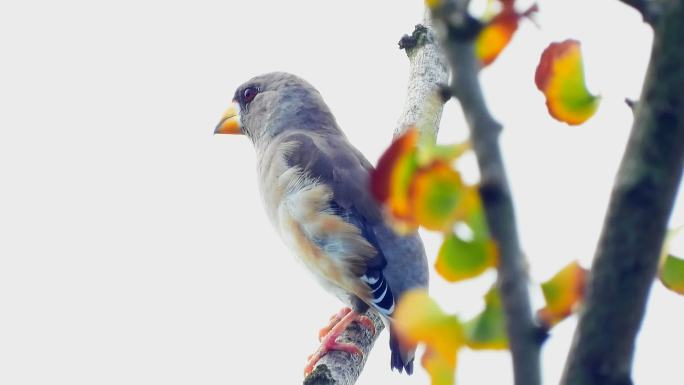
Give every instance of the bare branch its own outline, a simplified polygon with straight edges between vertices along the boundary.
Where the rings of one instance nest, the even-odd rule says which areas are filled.
[[[584,307],[577,328],[562,381],[562,385],[621,385],[632,384],[631,373],[635,339],[641,324],[651,286],[656,273],[660,253],[675,195],[681,179],[684,160],[684,45],[684,1],[662,1],[668,7],[654,26],[655,33],[651,59],[643,91],[636,108],[636,115],[629,141],[616,178],[601,237],[596,252]]]
[[[431,104],[426,102],[435,96],[441,85],[447,84],[449,76],[448,63],[439,45],[435,34],[431,27],[432,23],[428,12],[426,12],[423,25],[417,25],[411,36],[405,35],[399,42],[400,48],[404,49],[409,59],[409,74],[406,99],[403,111],[398,121],[394,134],[395,138],[401,135],[407,127],[419,123],[420,128],[436,136],[438,131],[442,112],[442,103],[438,106],[436,111],[430,111],[426,114],[426,108],[430,108]]]
[[[407,46],[403,47],[406,51],[410,64],[406,101],[400,118],[394,133],[395,137],[401,134],[406,128],[419,122],[422,129],[428,130],[436,136],[444,104],[428,107],[433,109],[426,110],[426,102],[439,90],[439,86],[448,82],[448,71],[446,60],[441,52],[436,40],[434,33],[430,27],[429,13],[426,13],[423,25],[417,26],[413,34],[413,46],[408,42],[407,37],[401,39]],[[340,337],[341,341],[351,342],[358,346],[364,353],[363,357],[344,352],[334,351],[327,354],[321,358],[311,374],[305,378],[304,385],[351,385],[355,383],[365,364],[366,358],[377,338],[384,328],[384,324],[375,311],[369,310],[367,315],[371,318],[376,326],[376,332],[374,336],[354,323]]]
[[[353,385],[356,381],[365,365],[366,359],[372,348],[376,339],[384,328],[383,322],[378,314],[373,310],[368,310],[367,315],[373,322],[376,328],[374,336],[370,331],[354,322],[345,331],[338,341],[352,343],[359,347],[363,351],[363,356],[340,351],[332,351],[328,353],[320,359],[312,373],[304,379],[304,385]]]
[[[507,333],[512,357],[516,385],[540,385],[540,349],[545,333],[534,322],[529,297],[526,264],[520,249],[512,199],[498,142],[498,137],[502,127],[491,115],[484,100],[478,77],[479,63],[475,56],[473,42],[480,28],[479,22],[467,15],[467,2],[448,2],[433,13],[435,27],[439,34],[453,73],[451,91],[461,104],[471,133],[471,139],[477,158],[481,176],[480,190],[490,231],[499,246],[500,258],[498,273],[498,284],[505,313]]]

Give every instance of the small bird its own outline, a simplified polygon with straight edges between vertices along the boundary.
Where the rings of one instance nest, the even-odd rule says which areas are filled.
[[[381,206],[373,198],[369,189],[369,180],[373,167],[359,151],[349,143],[318,91],[306,81],[292,74],[275,72],[255,77],[240,86],[235,92],[232,105],[224,115],[214,132],[218,134],[243,134],[251,140],[256,150],[258,182],[268,217],[285,243],[314,275],[321,285],[350,306],[331,318],[331,324],[320,331],[321,347],[310,359],[305,370],[306,375],[312,371],[318,359],[332,349],[361,354],[358,347],[335,341],[350,323],[356,321],[374,330],[372,322],[362,315],[370,308],[377,310],[390,330],[391,368],[412,373],[415,348],[401,346],[392,327],[392,317],[396,304],[405,292],[414,288],[428,288],[428,268],[423,244],[417,234],[399,235],[385,223]]]

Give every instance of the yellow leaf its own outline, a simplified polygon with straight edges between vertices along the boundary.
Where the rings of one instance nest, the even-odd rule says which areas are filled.
[[[443,2],[443,0],[425,0],[425,3],[429,9],[435,9],[441,6]]]
[[[538,311],[538,318],[549,328],[553,326],[567,317],[572,314],[583,299],[585,290],[585,282],[588,271],[582,267],[575,261],[568,265],[547,281],[541,285],[546,302],[546,306]]]
[[[457,353],[464,344],[464,339],[462,325],[457,317],[445,314],[435,302],[430,298],[425,290],[418,289],[405,293],[398,305],[394,315],[394,326],[401,343],[405,346],[414,346],[420,343],[425,344],[426,351],[421,361],[423,366],[427,370],[431,377],[433,385],[451,385],[454,381],[457,359]]]
[[[535,80],[538,89],[544,93],[549,113],[556,119],[572,125],[581,124],[594,115],[598,107],[599,98],[591,94],[586,88],[580,43],[575,40],[567,40],[563,42],[550,44],[543,53],[536,71]]]

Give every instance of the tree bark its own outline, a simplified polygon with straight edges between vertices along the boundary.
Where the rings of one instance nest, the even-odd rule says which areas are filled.
[[[631,372],[636,336],[641,324],[651,286],[657,271],[660,253],[674,199],[681,179],[684,160],[684,49],[684,3],[680,0],[660,1],[665,11],[653,19],[655,36],[645,85],[635,111],[635,119],[625,153],[618,172],[590,276],[584,308],[581,313],[561,385],[632,385]]]
[[[520,248],[512,199],[498,142],[502,126],[491,115],[484,100],[478,77],[480,66],[474,50],[474,40],[482,26],[467,13],[468,1],[445,1],[443,5],[433,11],[433,18],[453,73],[451,92],[460,102],[470,129],[471,139],[478,163],[481,177],[480,192],[490,232],[499,247],[498,284],[505,315],[506,330],[511,351],[516,385],[540,385],[540,349],[546,333],[537,326],[533,317],[528,290],[528,278],[525,261]]]
[[[430,15],[426,12],[423,25],[418,25],[412,36],[404,36],[400,42],[400,47],[405,49],[410,63],[406,101],[394,133],[395,138],[407,128],[416,124],[422,129],[436,135],[438,130],[443,108],[442,101],[436,104],[425,103],[436,94],[440,86],[448,82],[448,71],[446,61],[437,43],[434,32],[430,27]],[[340,336],[339,341],[355,343],[365,355],[361,356],[344,352],[334,351],[330,352],[321,358],[310,375],[304,379],[304,385],[351,385],[356,382],[366,362],[366,358],[384,327],[383,323],[378,314],[372,308],[367,314],[376,325],[376,333],[373,334],[354,323]]]
[[[423,25],[417,25],[411,36],[405,35],[399,42],[400,48],[404,49],[409,59],[409,74],[406,99],[404,107],[394,132],[394,139],[403,134],[408,127],[415,125],[436,138],[439,128],[444,103],[441,99],[436,103],[430,103],[435,98],[440,98],[439,93],[440,87],[446,85],[449,79],[448,63],[438,43],[436,35],[432,27],[432,23],[429,11],[426,10]]]
[[[366,359],[372,348],[377,338],[384,328],[383,322],[378,314],[373,310],[369,310],[366,315],[372,320],[375,326],[375,333],[373,334],[367,329],[359,325],[355,322],[351,324],[339,338],[338,341],[343,342],[352,343],[357,346],[363,352],[363,356],[346,352],[336,351],[331,351],[321,358],[315,367],[313,372],[304,379],[303,385],[353,385],[358,378],[365,364]]]

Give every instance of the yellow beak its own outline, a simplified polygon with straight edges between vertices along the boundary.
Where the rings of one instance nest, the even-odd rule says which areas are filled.
[[[242,134],[241,130],[240,121],[240,108],[239,104],[233,102],[233,103],[224,114],[221,120],[214,130],[214,134]]]

